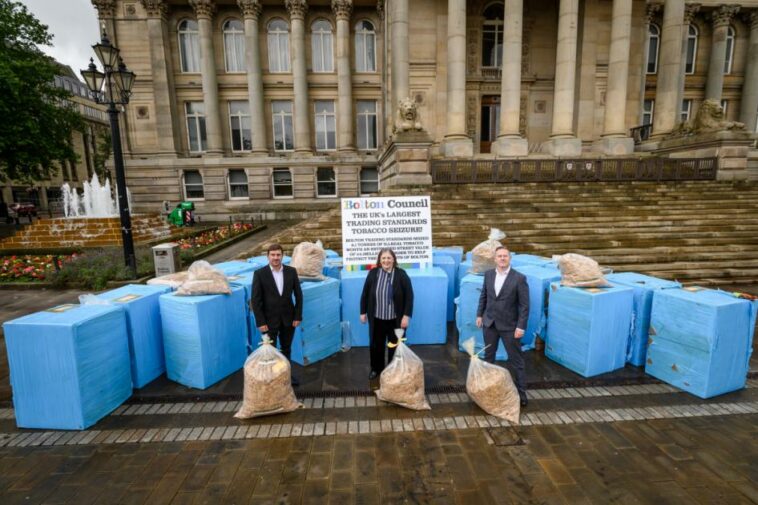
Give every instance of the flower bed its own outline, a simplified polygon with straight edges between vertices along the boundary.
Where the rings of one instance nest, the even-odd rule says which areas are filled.
[[[77,254],[55,256],[53,255],[17,255],[0,257],[0,282],[34,282],[43,281],[56,271],[54,262],[57,261],[60,267],[76,258]]]
[[[209,247],[229,239],[230,238],[253,229],[253,225],[249,223],[235,223],[232,225],[221,226],[217,228],[203,232],[195,236],[176,241],[179,245],[180,250],[184,251],[191,250],[194,252],[198,249]]]

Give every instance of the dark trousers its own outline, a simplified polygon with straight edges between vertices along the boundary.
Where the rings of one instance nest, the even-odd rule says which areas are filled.
[[[397,343],[397,338],[393,330],[400,327],[395,319],[387,320],[374,318],[372,324],[371,332],[370,353],[371,370],[380,373],[385,367],[385,349],[387,349],[388,355],[387,362],[391,361],[394,355],[395,348],[387,348],[387,342]]]
[[[513,336],[513,332],[502,332],[497,330],[494,325],[483,329],[484,343],[486,346],[484,360],[494,364],[499,340],[502,340],[508,355],[506,366],[512,377],[522,400],[526,399],[526,378],[524,361],[522,349],[521,339],[517,339]]]
[[[292,326],[273,328],[269,326],[268,336],[270,337],[274,346],[277,347],[277,339],[279,339],[282,353],[290,362],[291,352],[291,347],[295,330]]]

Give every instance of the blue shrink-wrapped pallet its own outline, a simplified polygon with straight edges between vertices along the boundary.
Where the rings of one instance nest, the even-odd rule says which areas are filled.
[[[124,308],[111,305],[84,305],[66,304],[6,322],[3,326],[10,372],[10,379],[17,427],[25,428],[82,430],[89,427],[107,415],[130,397],[132,389],[126,315]]]
[[[457,272],[456,281],[458,296],[460,295],[461,284],[462,280],[465,276],[470,275],[470,271],[473,265],[471,260],[467,259],[460,264]],[[478,274],[471,274],[474,275],[480,275]]]
[[[261,255],[259,256],[251,257],[247,259],[247,262],[256,264],[260,266],[268,265],[269,264],[267,255]],[[291,261],[291,257],[287,255],[283,256],[282,264],[289,265]]]
[[[215,383],[241,368],[246,358],[248,328],[244,306],[245,300],[245,288],[231,284],[229,295],[177,296],[172,293],[161,295],[160,304],[164,341],[167,375],[169,379],[189,387],[204,389]]]
[[[336,257],[327,257],[325,263],[323,270],[323,275],[339,280],[340,278],[340,273],[343,267],[343,259],[340,257]]]
[[[627,347],[627,362],[636,366],[644,366],[648,344],[648,334],[653,297],[655,290],[677,288],[681,286],[678,282],[666,280],[631,272],[607,274],[605,279],[614,284],[630,287],[634,289],[634,298],[632,319]]]
[[[546,263],[542,265],[525,265],[513,268],[526,277],[529,290],[529,315],[527,325],[522,341],[522,350],[533,350],[537,336],[546,341],[546,329],[548,317],[548,306],[550,287],[551,283],[561,279],[560,270],[553,264]]]
[[[260,342],[260,333],[255,324],[255,320],[250,307],[250,302],[252,294],[252,281],[255,271],[252,271],[226,277],[230,284],[242,287],[245,291],[244,309],[246,316],[248,349],[249,353],[257,348],[257,343]],[[256,270],[261,267],[256,266]]]
[[[646,373],[683,390],[702,398],[708,398],[743,388],[746,381],[758,305],[735,297],[725,292],[699,288],[683,288],[655,291],[651,313],[650,337],[645,368]]]
[[[511,266],[517,268],[522,266],[531,265],[543,266],[546,265],[553,264],[550,258],[543,257],[529,254],[523,254],[511,253]]]
[[[456,265],[460,265],[463,260],[463,248],[460,246],[450,246],[448,247],[433,247],[433,255],[441,254],[442,255],[446,255],[450,257],[455,261]]]
[[[460,352],[466,352],[461,344],[473,336],[475,339],[475,348],[477,352],[484,348],[483,331],[476,326],[476,315],[480,296],[483,286],[484,277],[479,275],[469,274],[462,279],[460,287],[461,291],[459,296],[456,300],[457,305],[456,316],[456,326],[458,330],[459,338],[458,340]],[[497,348],[496,359],[501,360],[507,360],[507,352],[501,342]]]
[[[228,262],[217,263],[212,265],[213,268],[222,272],[227,276],[232,276],[248,272],[251,272],[258,267],[256,263],[245,261],[226,261]]]
[[[325,251],[327,260],[329,258],[340,258],[340,254],[336,251],[331,249],[326,249]]]
[[[626,346],[632,314],[633,298],[633,289],[625,286],[613,286],[606,288],[578,288],[562,286],[556,281],[550,288],[550,308],[548,316],[548,333],[545,352],[548,358],[583,376],[588,377],[612,371],[624,367],[626,359]]]
[[[159,300],[160,295],[171,292],[170,286],[156,285],[143,285],[131,284],[117,289],[98,294],[97,297],[122,307],[126,312],[126,319],[129,342],[132,384],[136,388],[142,388],[165,372],[165,363]]]
[[[433,266],[439,268],[444,271],[448,278],[447,301],[447,311],[446,313],[447,321],[455,321],[455,307],[454,302],[455,296],[455,287],[457,276],[457,267],[453,258],[448,255],[435,252],[433,255]]]
[[[423,269],[406,269],[411,281],[414,292],[414,301],[413,316],[407,332],[408,344],[444,344],[446,340],[446,316],[447,276],[441,269],[434,267]],[[368,346],[369,340],[367,324],[360,324],[360,298],[368,271],[342,271],[341,278],[342,321],[349,321],[352,335],[352,347]]]
[[[340,280],[328,278],[322,281],[304,281],[300,283],[303,294],[303,318],[302,322],[295,332],[292,348],[291,361],[306,366],[332,355],[341,350],[342,340],[340,290]]]

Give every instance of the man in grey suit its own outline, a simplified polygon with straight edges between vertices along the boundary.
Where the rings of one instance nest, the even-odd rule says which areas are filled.
[[[529,310],[529,293],[526,277],[510,267],[510,251],[502,245],[495,250],[496,268],[485,272],[483,286],[479,301],[476,323],[478,328],[483,328],[484,342],[486,346],[484,360],[494,364],[499,339],[503,341],[508,357],[506,364],[513,378],[519,393],[522,408],[528,404],[526,392],[526,377],[521,342],[527,322]]]

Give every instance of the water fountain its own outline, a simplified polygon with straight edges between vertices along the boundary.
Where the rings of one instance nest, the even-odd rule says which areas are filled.
[[[64,215],[68,218],[75,218],[82,217],[86,218],[107,217],[118,216],[118,211],[116,203],[116,199],[111,196],[111,188],[109,179],[105,179],[105,184],[101,185],[97,174],[93,174],[91,181],[83,182],[83,189],[81,197],[76,188],[71,188],[68,183],[64,183],[61,189]],[[127,198],[131,200],[128,188],[127,190]],[[129,206],[131,208],[131,202]]]

